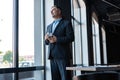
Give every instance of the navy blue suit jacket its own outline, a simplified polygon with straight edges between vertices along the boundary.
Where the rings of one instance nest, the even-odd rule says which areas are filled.
[[[48,43],[50,42],[46,40],[45,42],[48,46],[49,44],[49,48],[48,55],[49,53],[48,58],[50,59],[54,58],[55,59],[70,59],[72,57],[71,46],[72,41],[74,41],[74,33],[71,22],[67,21],[68,20],[61,19],[55,30],[53,34],[54,35],[57,37],[57,42],[55,43],[50,44],[52,43]],[[51,23],[51,24],[47,26],[47,32],[49,32],[49,34],[52,30],[52,24],[54,23]]]

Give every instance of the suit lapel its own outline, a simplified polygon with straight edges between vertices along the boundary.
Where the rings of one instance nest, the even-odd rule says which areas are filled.
[[[62,19],[61,19],[54,32],[52,33],[55,34],[58,28],[61,27],[62,21]]]
[[[48,32],[51,33],[52,33],[52,28],[53,22],[49,27],[49,28]]]

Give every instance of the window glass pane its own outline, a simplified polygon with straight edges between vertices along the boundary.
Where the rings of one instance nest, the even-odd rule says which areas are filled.
[[[72,13],[73,24],[75,35],[74,52],[76,53],[73,54],[73,58],[76,58],[72,60],[76,60],[72,62],[76,63],[74,64],[79,64],[86,65],[87,67],[88,63],[88,60],[87,55],[88,57],[88,51],[87,46],[88,48],[87,43],[87,27],[86,22],[87,24],[86,19],[86,8],[85,4],[83,0],[77,0],[79,1],[73,0],[72,1],[72,7],[71,5],[72,9],[72,11],[71,9]]]
[[[14,80],[13,75],[13,73],[9,73],[5,74],[0,74],[0,80]]]
[[[12,26],[13,20],[13,0],[0,0],[0,68],[5,68],[12,67],[13,60],[12,62],[13,59],[12,54],[13,56],[12,47],[12,28],[13,24]],[[5,79],[0,79],[0,80],[4,80]]]
[[[34,77],[34,71],[28,71],[26,72],[20,72],[19,75],[19,80],[35,80]]]
[[[101,62],[100,59],[101,61],[100,56],[100,46],[99,42],[100,44],[99,39],[99,26],[97,21],[93,18],[92,19],[92,28],[93,40],[93,44],[94,58],[94,64],[101,64]]]
[[[34,0],[19,0],[19,66],[22,67],[26,67],[33,66],[34,64]]]
[[[101,30],[102,32],[102,38],[103,50],[103,56],[104,64],[107,64],[107,56],[106,43],[106,33],[104,28],[102,28],[106,26],[102,26]]]
[[[42,70],[41,71],[37,70],[39,71],[32,71],[20,72],[19,75],[19,80],[44,80],[44,74]]]

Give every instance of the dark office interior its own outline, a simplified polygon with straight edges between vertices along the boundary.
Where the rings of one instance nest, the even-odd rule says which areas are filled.
[[[92,16],[96,19],[99,25],[100,41],[100,47],[101,61],[101,65],[111,65],[120,64],[120,26],[119,28],[120,24],[120,0],[82,0],[85,2],[87,15],[86,14],[87,18],[87,31],[88,37],[87,35],[88,41],[88,49],[89,61],[89,65],[96,65],[94,64],[93,55],[93,44],[92,40],[94,40],[90,37],[92,37]],[[55,0],[54,4],[57,5],[61,6],[62,7],[64,11],[64,15],[68,20],[72,20],[70,12],[71,12],[71,4],[69,0]],[[105,30],[106,36],[106,40],[107,60],[107,64],[104,64],[104,61],[103,56],[104,58],[103,52],[102,35],[101,27],[102,28]],[[78,3],[77,5],[79,6],[79,0],[74,0]],[[96,16],[92,15],[95,14]],[[115,79],[113,80],[118,80],[116,79]],[[102,78],[101,80],[103,80]]]

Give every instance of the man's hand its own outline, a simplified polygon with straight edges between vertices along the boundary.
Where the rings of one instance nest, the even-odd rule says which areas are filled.
[[[49,36],[47,33],[45,36],[45,40],[48,40]]]
[[[52,35],[54,36],[49,37],[48,39],[50,43],[55,43],[57,40],[56,36]]]

